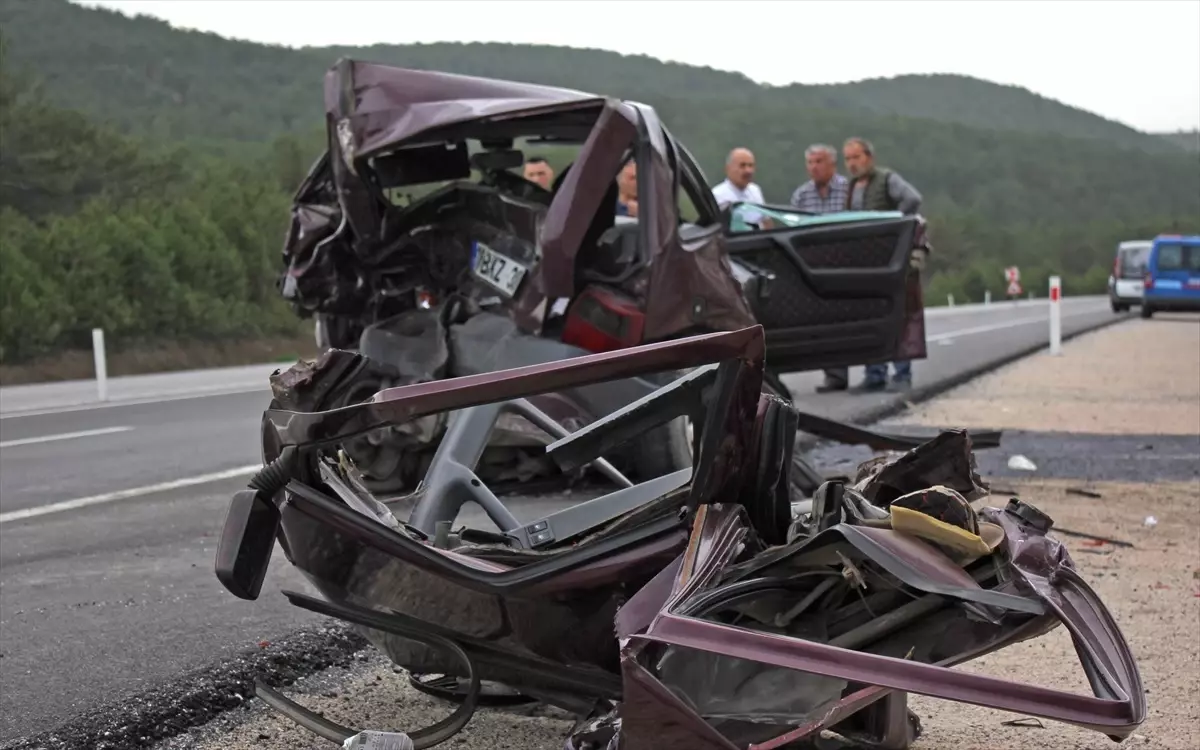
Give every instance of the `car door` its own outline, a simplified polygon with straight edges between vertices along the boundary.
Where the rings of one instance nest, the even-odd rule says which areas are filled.
[[[733,261],[761,277],[749,303],[766,332],[768,348],[767,364],[773,371],[784,372],[922,358],[926,356],[922,291],[917,273],[910,271],[909,261],[919,220],[893,212],[852,212],[815,216],[780,207],[740,204],[730,208],[725,225],[727,248]]]

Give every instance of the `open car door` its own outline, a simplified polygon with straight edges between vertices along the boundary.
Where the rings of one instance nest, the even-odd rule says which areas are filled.
[[[767,366],[776,373],[924,358],[926,354],[922,293],[917,272],[910,270],[910,258],[919,219],[894,212],[852,212],[815,216],[778,208],[738,203],[727,214],[726,244],[732,260],[760,278],[748,302],[767,335]]]

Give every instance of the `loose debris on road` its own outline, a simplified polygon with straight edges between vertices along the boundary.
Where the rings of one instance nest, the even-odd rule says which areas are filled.
[[[798,497],[790,477],[798,413],[792,405],[762,391],[763,329],[756,327],[539,366],[529,372],[496,373],[486,382],[396,388],[362,404],[327,412],[268,412],[264,434],[275,460],[234,501],[218,558],[218,577],[238,596],[256,598],[276,534],[324,598],[287,593],[293,604],[357,624],[374,646],[410,673],[456,675],[463,686],[459,708],[437,724],[407,732],[416,747],[432,747],[468,727],[484,680],[491,680],[578,717],[567,748],[777,746],[830,730],[853,742],[906,747],[921,734],[921,723],[907,707],[905,690],[1063,721],[1123,738],[1147,718],[1140,672],[1115,622],[1051,533],[1053,520],[1033,506],[1014,498],[1003,508],[972,508],[989,490],[976,471],[969,433],[949,430],[902,455],[863,463],[852,483],[824,481],[810,497]],[[655,358],[701,368],[661,389],[634,409],[601,420],[550,446],[547,454],[566,466],[582,466],[650,426],[689,412],[705,414],[694,441],[694,468],[633,485],[522,526],[491,505],[502,532],[449,532],[458,507],[441,504],[433,467],[408,524],[396,524],[385,502],[357,483],[336,443],[401,419],[464,408],[498,397],[514,398],[642,373]],[[1053,631],[1063,622],[1082,635],[1084,672],[1105,677],[1092,698],[946,668]],[[360,730],[316,716],[283,693],[259,690],[273,707],[330,741],[343,742]]]
[[[1103,536],[1095,535],[1089,533],[1077,531],[1060,527],[1055,527],[1054,533],[1084,539],[1102,544],[1108,544],[1123,547],[1134,547],[1134,543],[1130,542]],[[1068,488],[1066,494],[1073,494]]]

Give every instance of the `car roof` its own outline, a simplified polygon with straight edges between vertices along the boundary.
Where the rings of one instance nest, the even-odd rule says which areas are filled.
[[[632,123],[639,119],[631,103],[591,93],[556,87],[417,69],[408,69],[341,57],[326,73],[324,83],[325,112],[336,121],[339,138],[344,140],[343,149],[359,158],[411,141],[422,134],[449,126],[478,121],[502,121],[539,114],[552,118],[569,118],[574,111],[590,110],[593,120],[604,105],[615,109]],[[591,121],[583,134],[590,132]]]
[[[1163,234],[1156,237],[1154,241],[1155,246],[1162,244],[1179,244],[1191,246],[1200,246],[1200,235],[1195,235]]]
[[[1153,240],[1138,240],[1134,241],[1123,241],[1118,244],[1117,249],[1117,254],[1127,254],[1135,252],[1150,250],[1153,245]]]

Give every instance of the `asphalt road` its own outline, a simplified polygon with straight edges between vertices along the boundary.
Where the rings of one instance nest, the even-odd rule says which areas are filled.
[[[279,637],[315,617],[288,607],[277,591],[304,586],[285,561],[273,565],[259,602],[238,601],[220,587],[212,573],[212,559],[228,499],[258,461],[257,428],[267,397],[265,374],[274,367],[260,366],[112,381],[109,394],[126,402],[87,405],[90,385],[76,382],[0,390],[0,742],[50,728],[106,699],[139,693],[188,669],[199,667],[259,642]],[[917,389],[933,388],[1048,341],[1047,308],[1045,302],[930,311],[927,323],[929,358],[914,364]],[[813,394],[821,373],[804,373],[784,378],[801,408],[845,421],[860,419],[898,401],[897,395]],[[1063,301],[1063,332],[1067,335],[1114,320],[1105,298],[1074,298]],[[515,510],[519,517],[563,500],[524,499]],[[195,387],[208,389],[203,396],[183,398]]]

